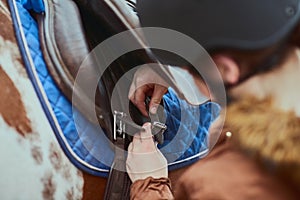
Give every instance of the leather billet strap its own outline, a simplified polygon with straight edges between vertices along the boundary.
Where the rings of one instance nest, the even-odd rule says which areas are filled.
[[[127,138],[119,137],[114,141],[115,149],[115,155],[113,163],[109,174],[108,181],[106,187],[104,199],[107,200],[128,200],[130,197],[130,191],[131,181],[127,173],[126,172],[126,160],[127,156],[123,150],[127,148],[129,144],[129,140]]]
[[[114,135],[113,140],[115,156],[109,175],[108,183],[106,187],[105,195],[104,200],[125,200],[129,199],[130,195],[130,191],[131,181],[126,171],[126,167],[127,151],[129,144],[132,140],[132,136],[131,136],[126,133],[137,133],[143,130],[142,126],[138,125],[129,119],[125,113],[117,111],[114,111]],[[154,134],[154,138],[158,143],[163,144],[163,133],[167,128],[165,124],[158,122],[159,118],[157,115],[153,115],[153,119],[158,120],[152,123],[152,134]],[[140,113],[135,114],[140,114],[140,118],[143,118]]]
[[[105,200],[125,200],[129,199],[130,195],[130,188],[131,182],[126,171],[126,167],[127,151],[129,144],[132,140],[133,134],[143,131],[145,129],[141,126],[146,122],[152,122],[152,133],[156,141],[161,144],[163,143],[163,132],[167,129],[166,125],[160,122],[159,114],[151,115],[148,118],[142,115],[140,111],[131,103],[129,104],[130,114],[136,117],[132,119],[139,119],[134,122],[126,113],[118,111],[114,111],[114,117],[113,140],[115,156],[110,172],[108,182],[105,193]],[[148,109],[149,98],[146,102],[146,106]]]

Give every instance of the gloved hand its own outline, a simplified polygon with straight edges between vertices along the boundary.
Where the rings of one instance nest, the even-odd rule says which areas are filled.
[[[151,133],[151,123],[146,123],[143,127],[145,131],[135,135],[133,139],[128,148],[128,155],[126,163],[127,172],[132,182],[135,182],[136,180],[145,179],[150,176],[154,178],[168,177],[167,160],[159,150],[156,143],[154,142],[153,137]]]

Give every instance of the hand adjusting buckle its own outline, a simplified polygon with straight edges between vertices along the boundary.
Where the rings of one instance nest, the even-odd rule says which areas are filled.
[[[118,136],[119,137],[125,139],[126,134],[130,133],[130,135],[132,135],[138,132],[143,131],[145,130],[142,126],[138,125],[129,119],[128,118],[126,113],[118,111],[114,111],[113,117],[114,121],[113,128],[113,140],[116,141]],[[153,121],[151,126],[152,132],[153,137],[154,135],[154,140],[158,142],[158,144],[162,144],[164,141],[163,134],[167,128],[168,127],[164,124],[158,121]]]

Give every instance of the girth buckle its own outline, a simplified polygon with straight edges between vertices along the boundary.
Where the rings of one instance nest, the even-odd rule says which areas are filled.
[[[113,140],[116,141],[118,136],[124,139],[126,139],[125,138],[127,131],[134,134],[138,132],[139,131],[144,131],[143,127],[138,125],[132,121],[127,118],[127,114],[123,112],[118,111],[114,111],[113,118],[114,122],[113,127]],[[166,125],[162,123],[157,121],[153,121],[152,123],[151,130],[153,137],[154,135],[154,140],[161,144],[165,141],[164,140],[163,134],[167,128],[167,126]]]
[[[124,139],[125,139],[126,125],[122,119],[126,117],[127,116],[126,113],[117,111],[114,111],[113,117],[114,121],[113,134],[113,140],[115,141],[117,140],[117,136],[122,137]]]

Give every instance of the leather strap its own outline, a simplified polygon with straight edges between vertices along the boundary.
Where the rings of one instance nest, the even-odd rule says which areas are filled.
[[[115,146],[115,155],[114,159],[113,164],[111,168],[108,180],[108,184],[106,186],[105,194],[104,199],[107,200],[128,200],[130,197],[130,191],[131,181],[126,171],[126,160],[127,156],[124,150],[128,147],[129,143],[127,139],[120,138],[116,138],[118,139],[114,142]]]

